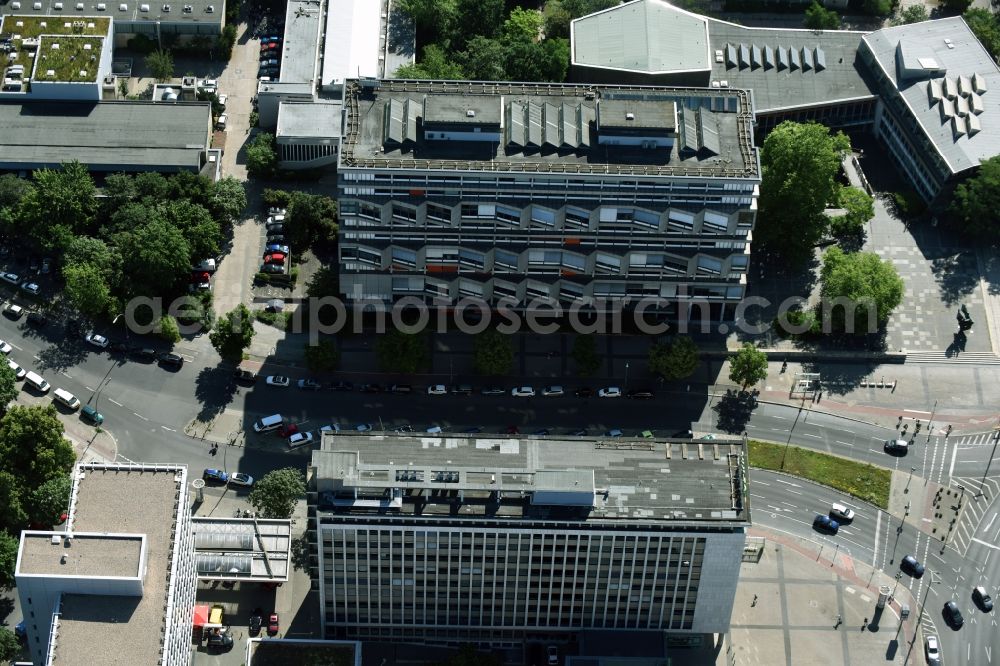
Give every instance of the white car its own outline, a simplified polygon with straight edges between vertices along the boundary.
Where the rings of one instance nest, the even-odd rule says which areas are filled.
[[[200,89],[214,92],[218,87],[218,81],[215,79],[204,79],[198,84]]]
[[[287,213],[287,210],[283,208],[271,207],[268,210],[268,215],[272,216],[277,215],[283,215]]]
[[[21,289],[29,293],[36,295],[40,294],[40,288],[38,284],[30,282],[26,282],[21,285]]]
[[[339,432],[342,430],[338,424],[329,424],[323,426],[318,429],[318,431],[321,435],[325,432]]]
[[[618,398],[622,395],[620,387],[607,387],[599,389],[597,395],[601,398]]]
[[[554,386],[548,386],[543,388],[542,393],[543,396],[564,396],[564,390],[562,386],[552,385]]]
[[[223,109],[225,109],[228,99],[228,95],[226,94],[222,94],[217,96],[218,102],[221,105]]]
[[[559,661],[558,650],[555,645],[550,645],[546,647],[547,655],[547,662],[548,666],[554,666],[558,665]]]
[[[925,638],[925,651],[927,662],[929,666],[940,666],[941,662],[940,651],[937,637],[932,635]]]
[[[24,311],[22,306],[15,304],[11,303],[6,306],[4,310],[5,314],[6,314],[13,319],[18,319],[22,316]]]
[[[224,113],[219,115],[216,121],[215,128],[216,130],[225,131],[227,127],[228,119],[228,115]]]
[[[9,283],[16,285],[20,282],[20,276],[15,273],[5,272],[0,274],[0,278]]]
[[[447,389],[445,385],[439,384],[437,385],[428,386],[427,391],[428,395],[447,395]]]
[[[267,376],[266,380],[266,384],[268,385],[280,387],[288,387],[290,384],[290,380],[288,377],[277,375]]]
[[[8,343],[0,339],[0,353],[3,353],[5,355],[10,354],[12,350],[12,346]]]
[[[516,397],[535,397],[535,391],[533,387],[527,386],[522,386],[520,387],[516,387],[511,390],[511,396]]]
[[[312,432],[296,432],[288,438],[288,443],[289,447],[293,448],[310,444],[313,442],[314,436]]]
[[[85,339],[87,342],[95,347],[102,349],[107,348],[109,344],[109,340],[105,337],[95,333],[90,333],[92,334],[87,335]]]
[[[232,486],[252,487],[254,482],[254,478],[248,474],[242,473],[235,473],[230,476],[228,484]]]
[[[11,359],[7,359],[8,366],[14,371],[17,380],[20,380],[24,378],[27,372],[18,364]]]
[[[829,513],[832,517],[838,521],[853,521],[855,514],[853,510],[842,504],[836,503],[832,503]]]

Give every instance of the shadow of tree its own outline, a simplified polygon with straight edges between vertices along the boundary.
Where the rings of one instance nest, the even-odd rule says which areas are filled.
[[[820,374],[821,392],[836,395],[843,395],[857,388],[861,380],[871,374],[871,367],[866,365],[833,363],[807,363],[802,366],[803,372]]]
[[[950,306],[958,304],[963,298],[968,298],[979,284],[979,274],[975,256],[969,252],[949,252],[932,258],[926,250],[924,255],[931,260],[931,268],[940,289],[943,302]]]
[[[756,398],[750,393],[742,391],[735,391],[730,389],[712,408],[717,414],[717,428],[724,432],[732,434],[740,434],[746,429],[746,425],[751,418],[753,410],[757,404]]]
[[[307,571],[310,563],[310,555],[311,551],[309,542],[307,536],[301,536],[293,539],[291,543],[291,560],[295,570]]]
[[[238,389],[230,367],[220,365],[218,366],[204,368],[199,374],[195,382],[195,398],[201,406],[197,419],[204,422],[208,421],[220,414],[231,401]]]
[[[64,344],[54,344],[39,351],[37,364],[40,369],[61,371],[74,366],[83,361],[90,352],[80,344]]]

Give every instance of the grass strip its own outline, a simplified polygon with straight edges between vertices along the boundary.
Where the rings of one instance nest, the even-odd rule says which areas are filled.
[[[891,470],[837,456],[799,447],[753,440],[749,440],[749,466],[768,470],[781,471],[831,487],[873,504],[887,510],[891,479]]]

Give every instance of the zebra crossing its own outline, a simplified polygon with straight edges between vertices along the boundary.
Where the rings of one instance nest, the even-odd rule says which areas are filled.
[[[998,434],[996,431],[979,433],[950,438],[953,443],[960,448],[971,448],[979,446],[992,446]]]
[[[992,502],[984,498],[978,500],[974,497],[982,490],[990,500],[1000,495],[1000,479],[992,477],[986,479],[985,486],[981,485],[984,480],[980,477],[953,477],[952,488],[961,485],[965,487],[965,504],[956,526],[949,539],[949,545],[959,553],[964,556],[991,506]],[[1000,522],[995,521],[997,511],[993,510],[991,522],[996,522],[996,526],[1000,529]]]
[[[1000,364],[1000,357],[991,352],[962,352],[955,355],[945,351],[907,351],[906,363],[931,363],[996,365]]]

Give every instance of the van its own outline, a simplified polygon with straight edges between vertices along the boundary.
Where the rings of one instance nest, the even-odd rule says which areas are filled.
[[[81,418],[95,425],[101,425],[104,421],[104,416],[100,412],[90,405],[85,405],[81,412]]]
[[[254,423],[253,427],[255,431],[259,433],[272,431],[281,427],[283,423],[283,417],[279,414],[275,414],[270,416],[265,417]]]
[[[227,114],[222,114],[218,116],[215,125],[215,130],[225,131],[227,127],[227,122],[228,118]]]
[[[75,410],[79,408],[81,404],[79,400],[71,393],[61,388],[57,388],[53,393],[54,399],[72,410]]]
[[[48,392],[50,388],[50,384],[39,375],[32,371],[28,371],[25,377],[25,382],[38,391],[44,393]]]
[[[412,387],[407,384],[393,384],[390,389],[390,392],[396,394],[410,394],[412,391]]]
[[[214,273],[217,269],[217,264],[215,258],[207,258],[200,262],[199,264],[192,268],[193,271]]]

